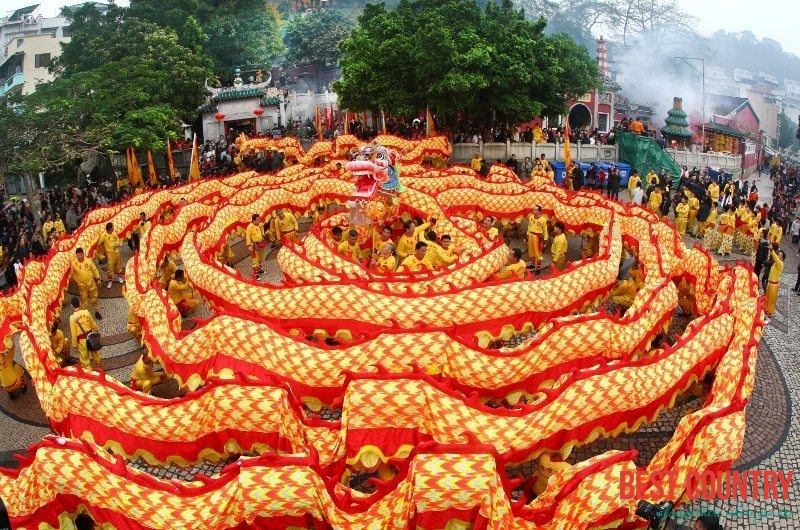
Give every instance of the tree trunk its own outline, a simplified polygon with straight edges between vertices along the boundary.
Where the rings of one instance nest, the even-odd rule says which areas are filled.
[[[32,183],[31,182],[30,177],[27,173],[22,176],[23,183],[30,207],[34,217],[34,222],[37,229],[41,224],[41,215],[40,217],[41,204],[39,200],[38,195],[34,196]]]

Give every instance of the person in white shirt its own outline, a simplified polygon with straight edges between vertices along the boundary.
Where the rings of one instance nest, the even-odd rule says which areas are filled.
[[[792,222],[790,226],[790,233],[792,240],[792,244],[797,244],[800,240],[800,218],[795,217]]]
[[[633,192],[632,197],[632,203],[637,204],[641,206],[643,204],[644,196],[644,191],[641,182],[639,182]]]

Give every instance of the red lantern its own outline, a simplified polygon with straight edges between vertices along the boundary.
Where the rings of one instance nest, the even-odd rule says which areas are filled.
[[[219,121],[222,121],[225,117],[226,115],[220,112],[219,111],[216,115],[215,113],[215,119]]]
[[[256,116],[260,116],[264,113],[264,109],[260,107],[258,108],[256,108],[253,112]]]

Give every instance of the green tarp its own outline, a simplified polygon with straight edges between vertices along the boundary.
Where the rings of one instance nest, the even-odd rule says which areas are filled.
[[[675,162],[656,142],[646,137],[627,132],[620,132],[615,135],[618,148],[618,157],[621,162],[629,164],[633,168],[637,170],[642,178],[652,169],[658,174],[662,168],[672,175],[671,188],[675,189],[680,181],[681,168]]]

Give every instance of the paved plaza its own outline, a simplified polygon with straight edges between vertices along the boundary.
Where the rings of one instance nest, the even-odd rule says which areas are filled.
[[[797,361],[800,350],[800,296],[791,291],[797,278],[798,250],[786,236],[782,242],[787,255],[775,317],[765,330],[759,351],[755,388],[747,409],[747,428],[743,453],[735,468],[742,470],[800,471],[800,425],[793,411],[800,407],[800,372]],[[768,528],[800,528],[800,477],[792,481],[788,499],[706,504],[699,502],[681,507],[689,514],[698,510],[713,509],[721,513],[725,528],[751,529]],[[128,309],[117,283],[106,289],[104,281],[100,289],[100,303],[103,320],[99,322],[105,345],[102,351],[106,373],[128,384],[133,366],[143,349],[126,331]],[[0,466],[16,467],[15,453],[24,453],[26,447],[51,433],[33,388],[12,401],[5,392],[0,397]],[[611,449],[637,449],[639,453],[638,465],[645,465],[669,439],[683,414],[702,405],[697,398],[686,397],[678,401],[675,408],[662,414],[655,422],[642,428],[638,433],[613,439],[604,439],[574,450],[570,462],[579,461]],[[191,480],[197,473],[212,475],[226,464],[203,463],[190,469],[172,467],[154,468],[135,461],[133,465],[158,477]],[[271,249],[266,268],[268,283],[278,283],[283,279],[276,259],[277,249]],[[243,243],[239,240],[234,245],[237,269],[250,274],[250,263]],[[169,382],[154,389],[155,396],[171,397],[177,394],[177,384]],[[759,176],[757,183],[761,197],[769,197],[773,190],[768,176]],[[574,237],[570,247],[570,259],[578,259],[580,242]],[[777,518],[769,514],[779,510],[793,511],[795,515],[788,518]],[[726,263],[746,260],[745,256],[735,253],[720,262]],[[194,317],[210,317],[210,311],[201,304]],[[684,528],[685,520],[672,522],[672,528]],[[61,321],[66,323],[69,309],[65,304]],[[131,257],[127,247],[123,247],[123,261]],[[685,244],[692,245],[696,241],[687,235]],[[189,319],[183,322],[188,329],[194,323]],[[335,417],[337,410],[322,413]],[[750,510],[754,515],[735,515]],[[307,222],[301,224],[301,230],[308,230]],[[16,361],[23,363],[18,349]],[[519,469],[523,475],[532,470]],[[675,325],[682,325],[677,315]],[[71,284],[68,291],[77,293]]]

